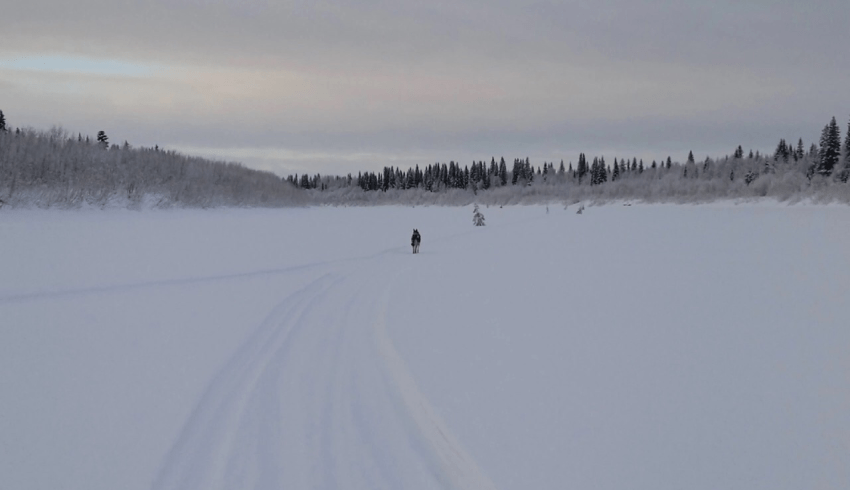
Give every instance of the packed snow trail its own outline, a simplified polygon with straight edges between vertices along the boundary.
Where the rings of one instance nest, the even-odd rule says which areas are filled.
[[[386,333],[385,316],[393,287],[411,258],[389,253],[379,260],[367,259],[337,268],[281,301],[212,381],[169,453],[153,486],[156,490],[178,489],[289,488],[345,489],[488,489],[494,487],[430,408]]]

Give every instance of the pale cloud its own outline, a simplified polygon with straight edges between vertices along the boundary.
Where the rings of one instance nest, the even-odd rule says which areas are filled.
[[[264,147],[205,147],[177,145],[166,149],[227,162],[241,162],[258,169],[272,172],[282,176],[297,174],[339,174],[342,168],[349,168],[343,174],[368,169],[374,169],[376,165],[410,167],[430,161],[431,156],[412,152],[399,153],[385,152],[321,151],[302,151],[284,148]]]
[[[24,72],[68,73],[128,77],[141,77],[150,76],[158,70],[156,66],[111,59],[102,59],[55,55],[23,55],[16,57],[0,58],[0,69]]]

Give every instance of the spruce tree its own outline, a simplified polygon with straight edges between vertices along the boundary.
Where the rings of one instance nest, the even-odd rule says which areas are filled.
[[[503,157],[501,157],[499,168],[499,179],[501,187],[507,185],[507,171],[506,164]]]
[[[780,139],[779,143],[775,151],[773,159],[775,161],[782,160],[787,162],[789,155],[789,149],[785,139]]]
[[[593,161],[589,166],[589,171],[590,183],[592,186],[598,184],[598,157],[594,157]]]
[[[618,179],[620,175],[620,171],[617,159],[615,157],[612,175],[612,179],[611,177],[612,182],[617,180]]]
[[[820,157],[817,172],[824,176],[831,175],[840,158],[841,147],[840,140],[840,131],[834,116],[828,125],[825,126],[822,132],[820,143]]]
[[[850,122],[848,122],[848,130],[845,139],[843,161],[843,169],[842,169],[839,177],[842,182],[846,183],[850,178]]]
[[[0,110],[0,131],[1,131],[5,132],[7,128],[6,127],[6,123],[5,116],[2,110]]]
[[[689,153],[687,163],[693,164],[695,161],[692,151],[689,151]]]
[[[608,174],[605,163],[604,157],[596,158],[595,156],[591,169],[591,185],[599,185],[608,181]]]
[[[829,144],[828,142],[829,134],[829,125],[827,124],[822,130],[819,142],[819,157],[817,167],[817,171],[822,174],[826,174],[825,167],[825,158]]]
[[[846,169],[850,169],[850,120],[848,123],[848,130],[845,136],[844,155],[844,165]]]
[[[599,182],[600,184],[608,181],[608,172],[605,163],[604,157],[600,157],[600,161],[599,168],[600,166]]]
[[[583,178],[588,172],[588,166],[586,160],[585,154],[581,152],[577,166],[577,176],[580,185]]]
[[[592,186],[597,184],[599,181],[599,167],[598,158],[594,157],[593,161],[590,167],[590,182]]]
[[[108,147],[108,138],[105,132],[103,131],[99,131],[97,135],[97,139],[98,143],[103,149],[107,149]]]

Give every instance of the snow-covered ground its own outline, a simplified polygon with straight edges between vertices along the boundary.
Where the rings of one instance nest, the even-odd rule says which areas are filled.
[[[487,227],[472,227],[472,208],[400,207],[135,212],[127,211],[20,211],[0,213],[0,489],[199,489],[272,488],[742,489],[850,488],[850,207],[718,204],[705,206],[650,205],[590,207],[581,215],[561,207],[482,207]],[[410,255],[409,236],[414,226],[423,233],[422,254]]]

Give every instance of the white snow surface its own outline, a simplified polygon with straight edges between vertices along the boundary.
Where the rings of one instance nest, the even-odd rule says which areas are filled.
[[[388,207],[263,210],[81,211],[0,211],[0,488],[5,489],[560,489],[847,489],[850,479],[850,207],[727,203],[699,206],[649,205],[589,207],[579,216],[575,207],[481,207],[488,226],[472,226],[472,207]],[[411,255],[408,237],[415,226],[423,235],[421,254]]]

